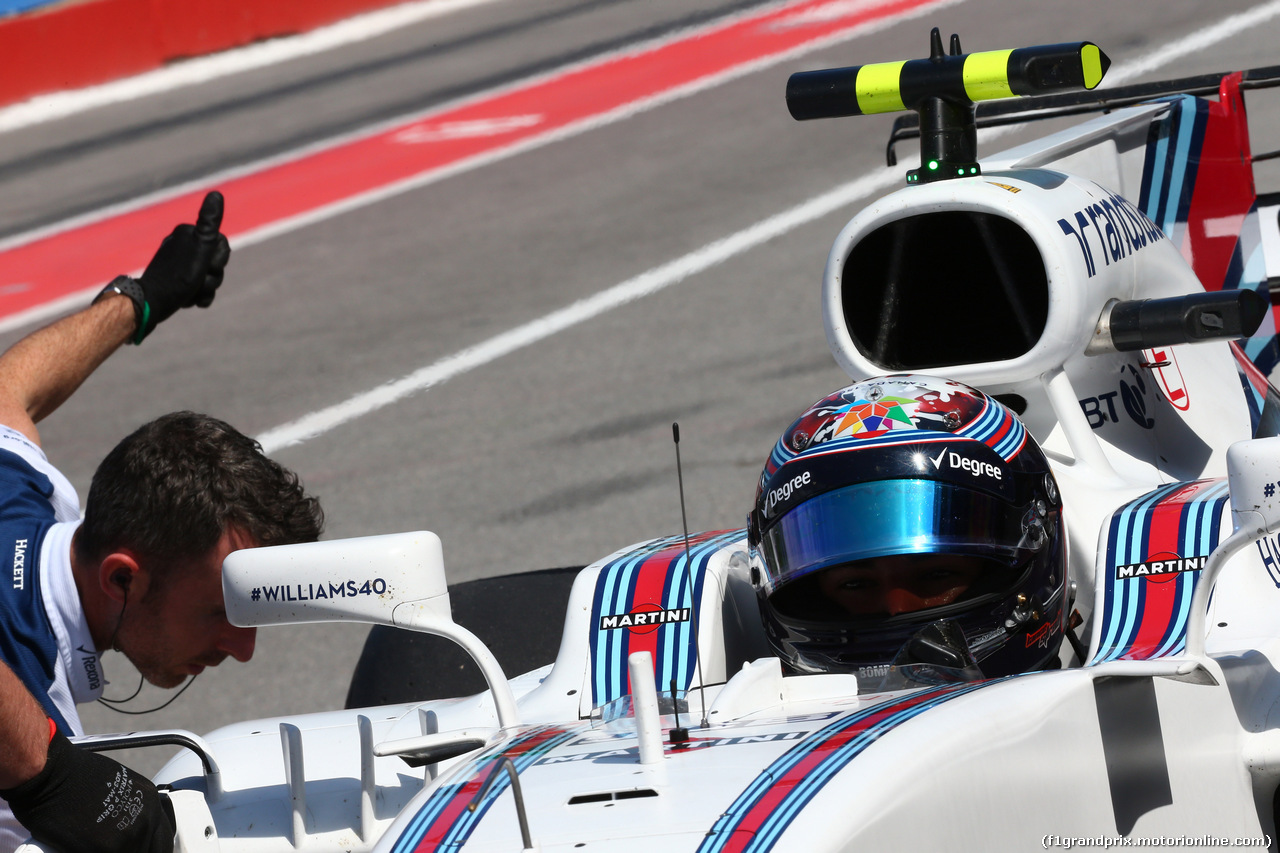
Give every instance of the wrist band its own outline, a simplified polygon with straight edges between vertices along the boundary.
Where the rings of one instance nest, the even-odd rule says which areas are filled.
[[[129,297],[133,303],[136,323],[136,332],[129,342],[135,345],[140,344],[147,334],[147,322],[150,311],[140,281],[121,274],[111,281],[94,299],[94,305],[109,293],[115,293]]]

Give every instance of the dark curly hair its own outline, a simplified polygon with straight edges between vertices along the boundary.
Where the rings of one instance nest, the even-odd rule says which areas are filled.
[[[112,552],[125,547],[160,564],[199,558],[213,549],[230,524],[250,535],[259,546],[315,541],[323,530],[324,516],[318,499],[305,493],[297,475],[264,455],[259,444],[219,419],[187,411],[168,414],[142,426],[120,442],[99,465],[90,486],[84,519],[74,542],[78,558],[96,563]]]

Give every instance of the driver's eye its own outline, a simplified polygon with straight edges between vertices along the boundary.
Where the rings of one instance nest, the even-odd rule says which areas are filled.
[[[872,589],[878,585],[875,580],[867,578],[851,578],[845,580],[840,583],[838,588],[842,590],[861,591]]]

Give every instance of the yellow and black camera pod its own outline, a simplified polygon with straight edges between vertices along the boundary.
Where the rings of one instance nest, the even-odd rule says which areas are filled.
[[[1110,59],[1091,41],[962,54],[958,35],[951,36],[950,55],[944,53],[940,31],[935,26],[932,31],[930,58],[796,73],[789,78],[785,97],[793,119],[804,120],[912,110],[919,114],[921,143],[921,168],[907,172],[908,184],[978,175],[974,105],[977,101],[1096,88],[1109,68]]]

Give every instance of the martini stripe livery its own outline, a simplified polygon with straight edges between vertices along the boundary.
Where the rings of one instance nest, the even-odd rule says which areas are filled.
[[[973,691],[990,682],[978,682],[930,689],[844,716],[808,736],[766,768],[734,801],[712,828],[697,853],[763,853],[770,850],[803,808],[831,778],[879,738],[904,722],[935,706]]]
[[[401,834],[391,853],[423,853],[444,849],[457,849],[465,843],[491,806],[510,785],[509,777],[504,774],[499,775],[475,810],[468,808],[496,763],[510,757],[519,773],[549,752],[580,733],[579,729],[554,726],[541,726],[524,732],[495,750],[486,752],[461,767],[455,778],[463,780],[442,786],[426,802]]]
[[[689,562],[686,558],[684,538],[679,535],[659,539],[609,562],[599,571],[593,605],[590,640],[593,708],[629,694],[627,659],[632,652],[649,651],[654,659],[656,684],[665,691],[674,679],[678,690],[686,690],[693,682],[696,659],[692,626],[702,597],[706,567],[711,557],[729,543],[745,538],[744,530],[701,533],[689,536]],[[690,601],[690,578],[694,595]]]
[[[1204,560],[1218,544],[1224,506],[1229,496],[1225,479],[1170,484],[1130,502],[1114,512],[1109,526],[1105,560],[1098,570],[1105,573],[1106,605],[1103,609],[1099,646],[1089,662],[1093,664],[1119,659],[1153,659],[1178,653],[1184,648],[1186,623],[1191,600]]]

